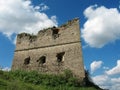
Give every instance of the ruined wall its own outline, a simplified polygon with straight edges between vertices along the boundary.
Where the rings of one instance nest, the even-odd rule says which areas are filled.
[[[79,21],[78,19],[74,19],[59,27],[55,28],[55,27],[40,31],[39,31],[37,35],[32,35],[24,33],[18,35],[17,40],[16,49],[13,62],[12,69],[13,70],[19,69],[30,70],[35,70],[47,73],[53,73],[57,74],[60,73],[66,69],[70,69],[76,76],[84,78],[84,67],[82,57],[82,53],[80,39]]]

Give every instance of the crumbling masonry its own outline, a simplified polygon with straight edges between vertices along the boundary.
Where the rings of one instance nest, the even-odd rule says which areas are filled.
[[[40,30],[37,35],[33,35],[26,33],[24,33],[18,34],[17,39],[16,48],[14,56],[14,58],[12,66],[12,70],[22,69],[23,70],[36,70],[39,72],[47,73],[56,74],[62,73],[65,69],[68,69],[72,71],[75,76],[82,78],[84,78],[84,67],[83,63],[81,45],[80,36],[79,19],[76,18],[59,27],[55,28],[57,27],[49,28],[44,30]]]

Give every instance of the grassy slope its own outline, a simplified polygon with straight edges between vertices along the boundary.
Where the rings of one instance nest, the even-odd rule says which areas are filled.
[[[63,76],[60,76],[56,77],[58,76],[48,75],[39,74],[36,72],[23,72],[19,71],[11,72],[12,71],[8,72],[0,71],[0,90],[99,90],[94,88],[95,87],[82,87],[78,85],[74,84],[75,83],[76,83],[73,78],[73,76],[71,79],[71,75],[70,77]],[[66,75],[69,76],[70,74],[69,72],[68,75]],[[63,82],[60,81],[64,81],[66,82]],[[66,77],[66,81],[65,80],[65,79]]]

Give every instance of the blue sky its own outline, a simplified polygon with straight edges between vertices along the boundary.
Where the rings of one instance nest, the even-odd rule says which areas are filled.
[[[8,69],[11,67],[14,54],[16,37],[17,34],[23,32],[27,32],[36,34],[39,30],[49,27],[54,26],[58,26],[65,23],[67,21],[72,19],[76,17],[80,17],[80,27],[81,33],[82,47],[84,63],[86,69],[90,71],[93,81],[100,86],[104,88],[109,88],[112,90],[119,90],[120,88],[120,47],[119,49],[120,43],[120,1],[118,0],[65,0],[0,0],[0,53],[0,66],[4,69]]]

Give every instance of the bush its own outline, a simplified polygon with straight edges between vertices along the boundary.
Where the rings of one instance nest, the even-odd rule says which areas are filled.
[[[89,71],[87,70],[85,70],[85,76],[84,80],[86,88],[87,87],[91,87],[92,86],[99,90],[103,90],[101,88],[94,83],[90,77]]]

